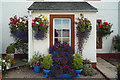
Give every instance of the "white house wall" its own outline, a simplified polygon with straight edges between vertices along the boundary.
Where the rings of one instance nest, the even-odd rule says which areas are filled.
[[[118,32],[120,36],[120,2],[119,0],[118,7]]]
[[[0,39],[3,39],[1,40],[0,41],[2,41],[2,44],[0,46],[2,46],[2,52],[0,52],[1,53],[6,53],[6,47],[9,45],[11,45],[9,44],[14,42],[13,37],[10,36],[10,31],[8,23],[10,22],[9,18],[12,17],[14,17],[16,15],[19,17],[28,16],[28,14],[27,10],[28,12],[27,8],[33,3],[29,2],[2,2],[2,27],[0,27],[1,32],[0,30],[1,34],[2,32],[2,38],[0,35]]]
[[[103,41],[102,45],[102,49],[97,49],[97,53],[114,53],[115,52],[113,48],[112,41],[113,36],[117,35],[118,33],[118,2],[88,2],[99,10],[98,11],[96,19],[101,19],[102,21],[106,21],[111,23],[114,25],[112,27],[113,33],[111,33],[111,35],[106,38],[105,36],[102,41]]]
[[[54,13],[50,12],[51,13],[48,12],[43,12],[39,13],[41,12],[34,13],[36,12],[32,13],[32,17],[33,19],[41,14],[42,14],[48,18],[48,22],[49,21],[51,20],[49,18],[50,14],[74,14],[76,19],[78,17],[80,16],[80,13],[84,14],[84,16],[88,18],[91,22],[92,23],[92,27],[93,27],[89,38],[87,42],[84,47],[83,53],[83,57],[84,59],[88,59],[92,62],[96,62],[96,20],[95,22],[96,18],[96,13],[88,12],[83,12],[85,13],[81,12],[71,13],[73,12],[69,13],[61,12],[56,13],[58,12]],[[45,40],[35,40],[33,37],[33,52],[38,52],[43,55],[43,54],[46,55],[48,54],[49,44],[49,31],[47,37]],[[75,50],[77,53],[77,40],[78,42],[76,35],[76,30],[75,33]],[[75,26],[75,31],[76,29],[76,24]]]

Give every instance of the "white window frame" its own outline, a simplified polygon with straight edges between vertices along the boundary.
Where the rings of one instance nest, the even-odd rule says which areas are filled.
[[[59,29],[62,30],[59,28],[55,28],[55,19],[59,19],[63,21],[63,20],[67,20],[65,19],[69,20],[69,28],[61,28],[64,29],[69,29],[69,43],[70,47],[71,45],[71,19],[69,18],[54,18],[53,21],[53,46],[55,42],[54,40],[55,38],[55,32],[54,34],[55,30],[55,29]],[[56,37],[59,38],[68,38],[68,37]],[[62,36],[62,32],[61,31],[61,36]],[[63,43],[63,40],[62,41]]]

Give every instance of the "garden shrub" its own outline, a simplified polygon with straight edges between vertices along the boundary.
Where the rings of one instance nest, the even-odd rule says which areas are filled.
[[[83,72],[85,76],[91,76],[95,74],[94,71],[94,69],[93,69],[91,64],[84,64],[83,67]]]

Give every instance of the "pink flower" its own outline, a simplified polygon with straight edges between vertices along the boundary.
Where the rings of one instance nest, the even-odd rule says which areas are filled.
[[[39,25],[45,25],[43,23],[39,23]]]
[[[12,21],[13,18],[11,16],[10,20]]]
[[[17,22],[13,21],[14,24]]]

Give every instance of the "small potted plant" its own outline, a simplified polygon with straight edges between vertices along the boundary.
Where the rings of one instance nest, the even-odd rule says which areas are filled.
[[[74,67],[74,69],[77,69],[75,70],[77,74],[76,77],[80,77],[82,76],[78,74],[82,72],[80,71],[84,70],[82,69],[83,67],[83,61],[81,57],[78,53],[79,52],[75,53],[75,56],[73,60],[73,63],[72,63]]]
[[[28,63],[28,65],[32,66],[34,70],[34,73],[39,73],[41,69],[41,65],[42,59],[41,55],[39,55],[39,54],[35,52],[32,58]]]
[[[50,69],[52,65],[53,61],[51,56],[48,54],[47,56],[43,57],[43,60],[42,65],[44,73],[45,73],[47,74],[43,76],[46,78],[48,77],[48,74],[51,70]]]
[[[118,80],[120,80],[120,64],[119,64],[115,67],[117,68],[117,72]]]
[[[15,48],[12,46],[8,46],[6,50],[7,55],[12,57],[13,58],[14,58]]]
[[[3,60],[5,60],[6,69],[10,69],[13,62],[14,64],[15,62],[15,60],[10,56],[5,56],[4,55]]]

